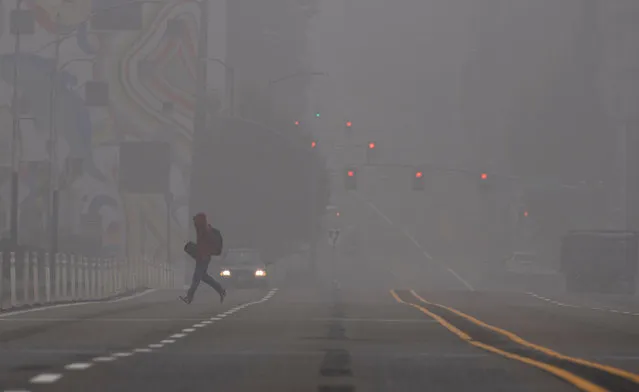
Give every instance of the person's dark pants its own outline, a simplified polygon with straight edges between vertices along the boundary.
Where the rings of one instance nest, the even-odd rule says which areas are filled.
[[[219,282],[218,282],[212,277],[207,272],[210,261],[210,259],[206,260],[197,261],[196,264],[192,280],[191,286],[188,291],[187,296],[188,299],[192,300],[197,289],[201,281],[203,281],[217,291],[221,296],[224,291],[224,289]]]

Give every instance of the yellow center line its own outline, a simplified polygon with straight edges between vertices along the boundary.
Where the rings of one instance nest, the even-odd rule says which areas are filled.
[[[579,358],[571,357],[557,352],[551,349],[530,342],[511,332],[486,323],[472,316],[466,314],[456,309],[444,305],[432,303],[423,298],[413,290],[410,290],[411,294],[419,300],[427,304],[433,305],[449,311],[475,324],[500,334],[517,343],[529,348],[559,359],[586,366],[600,370],[626,379],[639,384],[639,375],[633,373],[628,371],[594,362],[589,361]]]
[[[417,304],[405,301],[400,298],[394,290],[390,290],[390,294],[394,297],[397,302],[414,307],[435,320],[440,324],[453,333],[461,339],[468,342],[474,346],[502,356],[506,358],[518,361],[538,368],[546,371],[568,382],[581,390],[588,392],[608,392],[608,390],[603,388],[561,368],[548,364],[504,351],[492,346],[473,340],[473,338],[450,323],[440,316]],[[426,303],[431,304],[427,300],[422,300]]]

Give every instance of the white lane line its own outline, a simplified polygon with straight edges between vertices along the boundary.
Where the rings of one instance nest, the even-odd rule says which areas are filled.
[[[464,279],[459,275],[452,269],[451,268],[447,268],[448,271],[467,287],[469,291],[474,291],[474,288]]]
[[[85,370],[91,367],[93,365],[90,363],[73,363],[65,366],[65,369],[70,370]]]
[[[579,309],[587,309],[597,311],[613,313],[628,315],[633,316],[639,316],[639,313],[634,313],[627,311],[623,311],[615,309],[603,308],[599,307],[579,306],[581,305],[568,304],[553,300],[536,294],[531,292],[527,292],[527,294],[537,299],[545,301],[554,305],[565,307],[569,307]]]
[[[96,362],[109,362],[114,361],[117,359],[114,357],[108,357],[104,356],[106,357],[99,357],[93,358],[93,361]]]
[[[103,318],[85,319],[80,317],[68,318],[53,318],[49,317],[35,318],[29,317],[31,318],[0,318],[0,322],[6,323],[9,322],[72,322],[76,321],[89,322],[141,322],[145,323],[154,322],[172,322],[184,321],[188,322],[201,320],[198,318],[124,318]]]
[[[367,200],[367,204],[381,217],[391,226],[393,227],[395,226],[391,220],[371,202]]]
[[[421,250],[426,258],[430,260],[435,261],[433,257],[417,242],[413,236],[404,229],[400,230],[417,248]],[[459,281],[470,291],[475,291],[473,286],[471,285],[456,272],[452,269],[447,267],[446,270],[450,273]],[[393,227],[396,227],[390,219],[370,201],[365,201],[372,209],[390,225]],[[437,264],[442,265],[439,261]],[[358,195],[363,201],[364,199]]]
[[[162,344],[149,344],[148,347],[151,348],[161,348],[165,346]]]
[[[205,321],[201,321],[201,324],[205,324],[207,325],[212,324],[212,321],[208,320],[203,320]]]
[[[199,324],[194,324],[193,327],[196,328],[201,328],[206,326],[205,324],[197,323]]]
[[[191,333],[189,332],[193,332],[196,330],[193,328],[186,328],[181,330],[183,331],[181,332]]]
[[[164,344],[170,344],[175,343],[175,340],[169,339],[165,339],[167,340],[162,340],[161,343]]]
[[[151,293],[157,290],[155,289],[149,289],[140,293],[126,297],[120,298],[116,300],[102,301],[88,301],[54,305],[45,306],[29,309],[14,311],[0,313],[0,319],[19,315],[55,309],[87,305],[98,305],[102,304],[122,302],[131,300]]]
[[[215,315],[217,316],[215,317],[222,318],[226,317],[226,314],[222,313],[217,315]]]
[[[128,352],[122,352],[118,353],[114,353],[113,356],[116,357],[128,357],[133,355],[132,353]]]
[[[170,338],[175,339],[182,338],[188,335],[181,333],[176,333],[178,334],[171,335]]]
[[[139,349],[135,349],[134,352],[141,353],[148,353],[152,352],[152,350],[148,348],[137,348]]]
[[[157,289],[148,289],[144,291],[134,295],[113,300],[107,301],[107,303],[117,303],[124,302],[141,297],[157,291]]]
[[[218,317],[217,317],[211,317],[210,320],[213,321],[218,321],[222,319]]]
[[[60,379],[62,376],[61,374],[51,373],[44,373],[33,377],[30,381],[31,383],[38,384],[48,384],[53,383]]]

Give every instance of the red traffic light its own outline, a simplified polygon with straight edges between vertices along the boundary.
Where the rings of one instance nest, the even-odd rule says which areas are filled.
[[[523,215],[525,216],[523,217],[528,217],[529,214],[528,211],[524,211]]]
[[[355,173],[353,170],[349,170],[347,173],[348,177],[354,177]]]
[[[312,141],[311,146],[313,148],[315,148],[317,146],[317,142],[316,141]]]
[[[351,121],[347,121],[346,123],[346,127],[349,128],[353,127],[352,126],[352,122]]]
[[[487,173],[482,173],[481,175],[481,179],[484,180],[486,180],[488,177]]]
[[[419,179],[423,177],[423,172],[419,171],[415,173],[415,178]]]
[[[299,126],[300,125],[300,121],[295,121],[294,125],[295,123],[295,126]]]
[[[376,145],[374,142],[370,142],[369,141],[368,148],[372,150],[373,149],[377,146]]]

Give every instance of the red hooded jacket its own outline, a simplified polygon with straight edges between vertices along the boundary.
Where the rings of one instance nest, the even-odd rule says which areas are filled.
[[[207,221],[206,215],[203,213],[198,213],[193,219],[197,237],[196,243],[197,245],[197,261],[210,258],[212,256],[221,254],[223,245],[221,233],[210,225]]]

